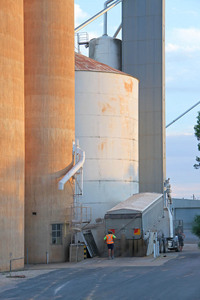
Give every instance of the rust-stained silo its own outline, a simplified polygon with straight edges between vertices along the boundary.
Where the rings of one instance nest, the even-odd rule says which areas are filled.
[[[10,269],[10,260],[19,258],[19,260],[13,260],[11,263],[12,269],[22,268],[24,264],[23,255],[24,257],[24,59],[23,26],[23,0],[4,0],[0,2],[0,30],[1,34],[0,43],[0,135],[1,146],[0,157],[0,166],[1,170],[0,183],[0,239],[1,243],[0,250],[0,271],[5,271]]]
[[[73,187],[70,182],[66,183],[64,191],[58,191],[58,181],[72,165],[72,142],[75,136],[74,119],[74,0],[57,1],[53,0],[24,0],[24,9],[25,47],[25,123],[26,163],[25,172],[26,176],[25,189],[26,218],[25,227],[25,252],[30,263],[58,262],[66,261],[69,236],[66,207],[73,202]]]
[[[139,83],[138,79],[115,69],[79,54],[76,54],[75,67],[75,78],[76,82],[75,97],[75,113],[76,119],[75,123],[76,137],[79,140],[81,148],[85,150],[86,160],[84,166],[84,182],[83,195],[79,202],[92,208],[92,221],[95,222],[95,219],[104,218],[106,211],[125,199],[138,192],[138,89]]]

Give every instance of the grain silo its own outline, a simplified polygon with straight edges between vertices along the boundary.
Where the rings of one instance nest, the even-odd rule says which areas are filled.
[[[122,41],[119,39],[115,38],[105,35],[101,37],[92,39],[89,43],[89,57],[97,61],[108,65],[112,67],[113,68],[120,70],[122,69]]]
[[[24,54],[23,31],[23,0],[8,1],[0,1],[0,26],[1,30],[0,49],[0,107],[1,105],[0,114],[1,149],[0,156],[1,175],[0,178],[0,199],[1,204],[0,217],[0,238],[1,242],[0,251],[0,271],[10,270],[10,260],[12,269],[21,268],[24,266],[24,173],[24,71]]]
[[[84,167],[84,183],[83,196],[80,201],[85,205],[92,208],[92,220],[94,224],[96,219],[104,217],[106,211],[133,194],[138,192],[138,80],[126,74],[79,54],[76,54],[75,65],[75,117],[75,127],[76,137],[79,141],[81,148],[85,150],[86,159]]]
[[[26,259],[31,263],[59,262],[67,260],[67,251],[69,243],[68,217],[66,208],[73,202],[73,186],[70,182],[66,183],[64,191],[58,191],[58,181],[72,166],[72,143],[75,137],[74,104],[74,1],[70,0],[57,1],[53,0],[32,1],[24,0],[25,44],[25,116],[26,166],[25,170],[26,176],[25,192],[26,202],[26,214],[25,243]]]

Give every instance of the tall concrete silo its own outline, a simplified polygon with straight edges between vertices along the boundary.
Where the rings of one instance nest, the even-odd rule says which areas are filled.
[[[0,114],[1,149],[0,154],[0,166],[1,170],[0,183],[0,239],[1,243],[0,250],[0,270],[3,271],[9,270],[10,266],[10,259],[23,258],[18,260],[12,260],[11,265],[12,269],[21,268],[24,266],[24,172],[24,54],[23,31],[23,0],[8,1],[0,1],[0,28],[1,33],[0,46]]]
[[[131,195],[138,192],[138,80],[126,74],[79,54],[76,54],[75,65],[75,129],[76,137],[79,141],[81,147],[85,152],[86,160],[84,166],[84,175],[83,196],[80,201],[85,205],[92,208],[92,222],[99,218],[103,218],[107,210],[111,208]]]
[[[122,70],[127,73],[137,77],[140,81],[139,100],[139,172],[140,192],[150,192],[163,193],[163,183],[165,179],[165,88],[165,57],[164,53],[165,49],[165,0],[124,0],[122,4]]]
[[[73,201],[73,187],[68,181],[63,192],[58,190],[58,181],[72,165],[72,142],[75,137],[74,102],[74,0],[57,1],[53,0],[38,0],[34,1],[24,0],[25,44],[25,115],[26,167],[25,171],[26,175],[25,195],[26,199],[26,210],[25,249],[28,261],[32,263],[58,262],[67,260],[67,251],[69,240],[67,208]]]

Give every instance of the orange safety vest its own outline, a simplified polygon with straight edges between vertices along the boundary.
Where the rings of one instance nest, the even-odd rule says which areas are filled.
[[[107,240],[106,238],[107,245],[108,244],[113,244],[114,243],[113,238],[113,234],[110,234],[106,235]]]

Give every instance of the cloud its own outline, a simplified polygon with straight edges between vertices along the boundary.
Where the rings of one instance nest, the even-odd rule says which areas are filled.
[[[188,89],[187,93],[191,91],[198,91],[199,87],[199,77],[200,55],[200,28],[174,28],[166,33],[166,81],[167,89],[175,88],[180,91],[186,88]]]
[[[174,28],[168,35],[170,36],[170,40],[171,41],[166,44],[166,53],[175,53],[179,52],[186,54],[192,54],[197,51],[199,55],[200,47],[200,29],[196,28]]]
[[[172,132],[170,133],[166,133],[166,137],[177,137],[181,138],[182,136],[182,138],[186,136],[194,136],[194,134],[189,132],[187,133],[188,132],[183,133],[177,132]]]
[[[185,185],[181,184],[175,184],[175,187],[174,185],[175,191],[172,186],[172,197],[175,198],[179,198],[192,199],[194,194],[196,199],[200,199],[200,195],[199,184],[197,183],[191,184],[190,182],[189,184],[185,183],[183,184]]]
[[[165,80],[166,84],[171,83],[169,82],[174,82],[176,78],[172,76],[171,77],[171,73],[170,76],[166,76]]]
[[[85,21],[90,18],[90,15],[82,9],[80,5],[79,4],[75,4],[75,27],[79,26],[79,25]],[[84,30],[79,32],[84,32],[88,34],[88,39],[90,40],[99,36],[99,34],[97,32],[89,30],[88,32],[88,28],[84,29],[82,29]],[[84,55],[88,56],[88,49],[87,49],[83,46],[81,46],[80,49],[81,53]],[[75,47],[76,51],[78,51],[77,38],[77,36],[75,36]],[[85,35],[84,38],[85,40]]]
[[[199,12],[194,10],[185,10],[179,9],[175,7],[171,8],[171,13],[175,14],[177,17],[177,15],[181,15],[188,18],[189,17],[195,17],[193,16],[197,17],[199,16]]]
[[[179,41],[185,44],[187,44],[185,43],[191,44],[195,46],[200,46],[200,29],[196,28],[178,28],[174,30],[175,37],[179,39]]]
[[[88,17],[89,19],[89,14],[88,16],[87,12],[83,11],[79,4],[75,4],[75,27],[76,27],[86,20]]]
[[[180,48],[180,46],[170,43],[169,43],[166,45],[166,49],[165,47],[166,52],[175,52],[179,50]]]
[[[78,32],[83,34],[87,33],[88,35],[88,40],[90,40],[94,38],[96,38],[102,35],[102,31],[103,23],[101,22],[96,24],[98,24],[99,25],[94,27],[93,23],[89,24],[81,30]],[[75,27],[79,26],[80,24],[84,22],[92,16],[85,11],[84,10],[80,5],[75,3]],[[81,54],[88,56],[88,47],[87,50],[83,44],[81,47],[80,45],[80,50]],[[77,39],[77,35],[75,35],[75,50],[78,51]],[[85,40],[86,38],[85,34],[84,36],[80,37],[81,38]]]
[[[196,137],[195,139],[194,134],[182,133],[184,134],[180,134],[174,135],[172,134],[166,138],[166,157],[167,177],[171,178],[172,193],[172,197],[189,198],[195,193],[195,196],[200,195],[200,188],[199,186],[200,174],[199,170],[195,170],[193,167],[195,160],[196,154],[198,154]]]

